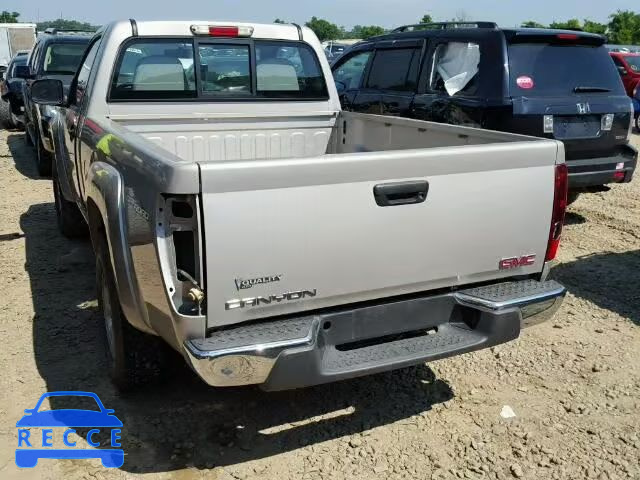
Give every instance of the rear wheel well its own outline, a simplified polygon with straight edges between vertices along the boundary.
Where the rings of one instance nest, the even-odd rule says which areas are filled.
[[[89,227],[91,240],[94,251],[96,251],[98,244],[103,237],[106,241],[106,231],[103,219],[100,211],[96,204],[92,199],[87,199],[87,216]]]

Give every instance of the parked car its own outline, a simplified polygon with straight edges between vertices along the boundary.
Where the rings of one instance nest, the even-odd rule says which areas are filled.
[[[564,143],[573,198],[584,187],[599,189],[607,183],[631,181],[637,162],[637,152],[629,143],[632,117],[630,103],[601,36],[580,32],[543,29],[500,29],[494,23],[478,22],[461,24],[444,23],[401,27],[390,34],[372,38],[357,45],[332,66],[343,108],[350,111],[384,114],[517,133],[560,140]]]
[[[25,80],[16,77],[16,67],[26,65],[29,51],[19,51],[9,63],[8,67],[4,75],[0,75],[0,98],[4,101],[8,103],[9,120],[8,121],[10,128],[17,128],[23,125],[23,118],[24,108],[22,87]]]
[[[75,74],[86,47],[91,37],[87,33],[48,29],[40,35],[29,57],[27,65],[17,67],[17,76],[25,80],[23,87],[24,109],[24,121],[27,142],[35,146],[37,157],[37,167],[40,175],[47,176],[51,174],[51,156],[53,152],[48,126],[51,119],[51,110],[45,107],[40,107],[31,99],[30,86],[35,80],[48,78],[61,80],[65,94],[68,90],[70,83]]]
[[[619,72],[628,95],[631,97],[633,96],[633,91],[637,83],[640,82],[640,53],[609,52]]]
[[[32,83],[33,99],[56,108],[52,130],[56,155],[52,180],[60,231],[72,237],[88,227],[96,255],[98,300],[103,313],[111,379],[122,389],[145,377],[148,365],[158,366],[158,337],[180,352],[202,379],[213,386],[259,384],[267,390],[291,389],[394,369],[484,348],[515,339],[524,328],[549,318],[561,302],[566,289],[546,277],[558,248],[566,203],[567,175],[562,144],[557,141],[407,119],[342,112],[330,68],[318,39],[309,28],[242,23],[138,22],[130,21],[107,24],[91,41],[66,101],[60,79],[41,79]],[[197,52],[223,50],[229,54],[202,56]]]

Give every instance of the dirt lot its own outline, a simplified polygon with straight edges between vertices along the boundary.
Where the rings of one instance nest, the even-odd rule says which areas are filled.
[[[554,273],[572,292],[554,321],[526,331],[518,341],[498,348],[401,371],[299,391],[269,394],[253,389],[212,390],[206,387],[185,367],[162,384],[130,398],[119,397],[104,377],[100,327],[95,298],[93,260],[87,243],[67,241],[57,232],[50,181],[36,176],[33,151],[25,145],[23,133],[0,131],[0,275],[5,292],[0,297],[0,332],[4,338],[0,354],[0,478],[122,478],[146,474],[149,478],[274,479],[419,479],[442,478],[609,479],[640,478],[640,179],[629,185],[615,186],[609,193],[583,195],[571,209],[561,252],[561,264]],[[34,470],[18,470],[13,462],[17,438],[15,424],[26,408],[32,408],[42,392],[60,390],[94,390],[124,423],[123,442],[126,459],[122,469],[105,470],[97,460],[43,460]],[[516,418],[501,418],[504,406],[512,407]]]

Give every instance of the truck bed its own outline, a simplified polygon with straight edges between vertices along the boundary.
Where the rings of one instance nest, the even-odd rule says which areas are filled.
[[[259,118],[192,116],[188,119],[117,120],[122,126],[165,150],[175,163],[198,163],[200,174],[201,213],[204,242],[203,281],[207,295],[208,327],[215,327],[327,307],[520,276],[539,274],[543,268],[552,210],[555,164],[564,161],[560,143],[505,133],[395,118],[345,112],[282,117],[261,113]],[[380,206],[374,190],[396,184],[427,186],[424,201],[411,204],[412,199],[392,194],[392,205]],[[532,255],[534,262],[516,269],[500,270],[501,259]],[[248,289],[238,289],[238,282],[267,277],[279,278]],[[277,299],[294,292],[293,301]]]
[[[185,161],[196,162],[279,159],[316,157],[328,154],[431,148],[504,143],[540,141],[536,138],[514,134],[433,123],[400,118],[348,112],[315,112],[288,110],[284,115],[270,110],[256,112],[250,116],[246,114],[228,114],[209,108],[206,113],[185,113],[181,115],[172,114],[165,117],[161,112],[142,115],[120,115],[116,113],[110,116],[116,123],[136,133]],[[151,111],[147,106],[145,112]]]

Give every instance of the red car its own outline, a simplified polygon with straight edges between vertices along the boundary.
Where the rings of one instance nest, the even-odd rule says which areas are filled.
[[[640,53],[611,52],[610,53],[617,68],[622,78],[627,94],[632,98],[634,89],[640,81]]]

